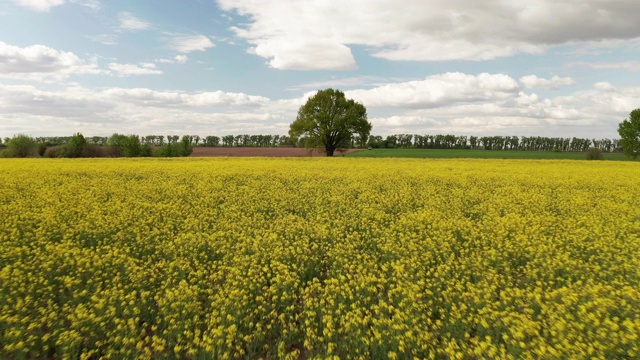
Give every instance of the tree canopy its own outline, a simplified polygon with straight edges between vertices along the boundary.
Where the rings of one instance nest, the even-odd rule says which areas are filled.
[[[620,144],[625,154],[635,160],[640,154],[640,108],[631,111],[629,118],[620,123],[618,128],[618,132],[621,138],[620,140]]]
[[[31,137],[23,134],[19,134],[6,141],[6,147],[7,145],[6,154],[7,157],[18,157],[22,158],[32,156],[36,156],[37,152],[37,144],[35,140]]]
[[[366,108],[361,104],[351,99],[347,99],[342,91],[330,89],[320,90],[303,105],[299,110],[297,118],[290,126],[289,134],[294,141],[303,140],[306,148],[323,148],[327,156],[333,156],[335,150],[348,147],[353,136],[357,135],[362,143],[366,142],[372,127],[367,120]]]

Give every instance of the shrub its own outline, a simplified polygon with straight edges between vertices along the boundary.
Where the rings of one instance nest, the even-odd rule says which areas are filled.
[[[103,157],[107,156],[107,150],[100,146],[88,143],[82,134],[76,132],[66,144],[46,149],[43,153],[43,157],[56,158],[88,158]]]
[[[153,156],[153,154],[151,146],[149,144],[145,144],[141,146],[140,156],[145,157],[149,157]]]
[[[177,144],[164,144],[155,150],[154,155],[154,156],[161,157],[175,157],[179,156],[178,151]]]
[[[7,148],[4,154],[7,157],[17,157],[21,158],[33,156],[37,156],[37,144],[35,140],[29,136],[23,134],[19,134],[8,140],[7,144]]]
[[[591,149],[590,147],[586,153],[586,156],[587,160],[603,160],[603,156],[602,151],[598,148],[592,147]]]
[[[115,133],[110,137],[108,138],[107,143],[108,152],[109,156],[114,157],[120,157],[125,155],[123,149],[128,138],[124,135]]]
[[[59,154],[61,152],[60,149],[62,146],[50,146],[52,147],[47,147],[43,155],[43,157],[48,158],[53,158],[60,157]]]
[[[75,133],[70,139],[63,147],[64,150],[63,157],[67,157],[72,158],[82,157],[84,151],[87,144],[86,140],[81,133]]]
[[[81,154],[81,157],[95,158],[100,157],[106,157],[108,156],[106,148],[102,146],[91,144],[87,144],[84,148]]]

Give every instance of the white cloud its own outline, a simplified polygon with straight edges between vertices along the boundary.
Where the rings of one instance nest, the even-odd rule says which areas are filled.
[[[247,24],[231,28],[237,36],[245,39],[252,45],[251,52],[267,59],[270,66],[280,69],[350,69],[356,66],[349,46],[360,45],[374,56],[392,60],[438,61],[451,60],[487,60],[519,53],[542,53],[550,46],[568,44],[640,38],[640,30],[636,20],[640,15],[640,7],[633,1],[584,0],[577,3],[573,1],[542,0],[506,2],[479,2],[475,0],[435,0],[426,2],[421,0],[377,0],[348,2],[337,0],[318,1],[304,0],[293,2],[287,0],[251,1],[217,0],[221,9],[247,17]]]
[[[168,40],[168,47],[173,50],[182,53],[187,53],[195,51],[203,51],[216,45],[206,36],[202,35],[176,35],[169,39]]]
[[[607,83],[597,83],[589,90],[570,92],[566,95],[546,98],[523,90],[516,80],[501,74],[477,74],[444,73],[421,80],[392,83],[370,89],[358,89],[346,94],[360,94],[373,126],[373,134],[385,136],[396,133],[423,134],[550,136],[599,138],[603,137],[616,138],[617,125],[640,103],[640,86],[615,87]],[[277,100],[261,96],[222,91],[190,92],[165,90],[159,91],[147,88],[111,88],[97,90],[66,84],[60,91],[46,90],[35,86],[19,85],[0,85],[0,131],[26,132],[35,135],[68,135],[80,130],[86,135],[108,135],[114,132],[144,134],[184,134],[215,135],[257,133],[286,134],[299,108],[314,91],[293,98]],[[144,69],[144,64],[134,65]]]
[[[157,69],[155,64],[151,63],[129,64],[109,63],[108,67],[115,75],[120,77],[142,75],[156,75],[163,74],[162,71]]]
[[[100,73],[95,60],[88,62],[81,59],[71,52],[64,52],[41,45],[33,45],[22,48],[17,46],[10,45],[0,41],[0,77],[5,77],[26,80],[44,80],[48,78],[63,79],[73,74],[95,74]]]
[[[61,5],[65,3],[65,0],[13,0],[17,5],[28,8],[35,11],[48,11],[53,7]]]
[[[346,92],[347,96],[356,100],[368,107],[435,107],[444,106],[460,102],[469,102],[497,100],[511,97],[519,91],[517,82],[509,76],[498,74],[491,74],[483,73],[476,76],[459,73],[446,73],[428,77],[424,80],[393,83],[366,90],[354,90]]]
[[[608,82],[598,82],[594,84],[594,89],[604,92],[616,91],[614,90],[618,89],[612,84]]]
[[[429,118],[418,115],[405,115],[399,116],[395,115],[390,117],[382,118],[375,118],[369,119],[373,126],[380,127],[400,128],[408,126],[415,126],[417,125],[421,127],[428,126],[434,126],[439,124],[439,123]]]
[[[133,31],[144,30],[150,28],[150,23],[136,17],[132,14],[128,12],[120,12],[118,15],[118,19],[120,23],[119,30],[124,31]]]
[[[185,55],[178,55],[172,58],[168,58],[158,59],[157,61],[161,63],[180,64],[184,64],[188,61],[188,57]]]
[[[564,77],[562,78],[556,75],[549,79],[540,78],[535,75],[528,75],[520,78],[520,82],[527,88],[538,88],[550,90],[554,90],[559,88],[563,86],[571,85],[575,84],[575,81],[569,77]]]
[[[109,135],[115,132],[144,135],[153,134],[183,134],[222,135],[232,133],[255,133],[261,131],[272,133],[283,133],[281,128],[273,124],[288,122],[289,118],[276,109],[269,109],[269,99],[252,95],[219,91],[195,93],[179,92],[162,92],[144,88],[111,88],[99,91],[82,87],[67,87],[59,91],[46,91],[33,86],[17,85],[0,85],[0,131],[24,132],[38,136],[57,135],[67,135],[80,131],[87,136],[102,135]]]
[[[389,81],[389,79],[380,77],[372,76],[357,76],[359,77],[338,78],[334,78],[329,80],[321,81],[317,81],[305,83],[289,88],[289,90],[310,89],[308,88],[317,89],[321,89],[329,87],[333,88],[337,88],[361,86],[369,86],[373,85],[376,86],[381,85]]]
[[[640,61],[623,61],[625,62],[602,63],[578,63],[578,65],[582,65],[590,68],[597,69],[622,69],[631,71],[636,72],[640,71]]]
[[[68,88],[63,92],[54,92],[41,90],[33,86],[21,85],[0,85],[0,119],[3,115],[10,114],[36,116],[50,116],[60,118],[67,118],[74,119],[86,117],[90,114],[98,114],[106,112],[115,107],[115,105],[95,98],[94,94],[89,91],[80,88],[72,87]]]
[[[139,105],[164,107],[169,106],[203,107],[214,106],[246,106],[250,107],[266,105],[270,100],[264,97],[248,95],[243,93],[238,93],[218,91],[193,93],[192,94],[181,92],[164,92],[143,88],[123,89],[125,88],[113,88],[104,91],[102,94],[113,100],[120,102],[132,102]]]
[[[329,41],[321,40],[310,41],[303,39],[298,40],[294,39],[285,39],[266,43],[260,43],[249,51],[264,58],[270,59],[268,62],[269,66],[278,69],[301,70],[306,70],[310,67],[316,70],[350,70],[356,68],[356,64],[350,49],[344,45]]]
[[[100,0],[71,0],[71,1],[94,11],[96,11],[100,9],[101,8],[101,4]]]
[[[68,0],[13,0],[14,3],[18,5],[35,11],[44,12],[49,11],[51,8],[65,4]],[[100,9],[101,5],[99,0],[70,0],[70,2],[86,7],[94,11]]]

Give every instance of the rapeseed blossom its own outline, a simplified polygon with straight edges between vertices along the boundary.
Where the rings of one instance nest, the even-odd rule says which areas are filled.
[[[52,159],[0,159],[0,358],[210,359],[443,358],[639,358],[640,352],[640,169],[636,163],[606,162],[496,160],[335,159]]]

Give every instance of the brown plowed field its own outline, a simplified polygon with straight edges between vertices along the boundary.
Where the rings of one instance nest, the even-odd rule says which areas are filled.
[[[197,157],[218,156],[233,156],[256,157],[298,157],[321,156],[325,156],[325,152],[319,152],[315,150],[311,152],[309,150],[302,148],[278,148],[256,147],[193,147],[193,152],[191,156]],[[341,153],[336,151],[335,156],[340,156],[343,154],[359,151],[361,149],[349,149]]]

